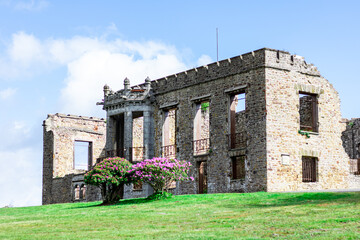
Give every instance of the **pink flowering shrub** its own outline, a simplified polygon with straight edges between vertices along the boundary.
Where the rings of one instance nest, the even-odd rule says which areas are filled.
[[[177,160],[178,159],[158,158],[154,158],[152,159],[148,159],[134,165],[128,171],[131,181],[134,182],[141,181],[149,184],[153,188],[155,193],[162,192],[172,181],[176,181],[193,180],[193,177],[188,176],[189,169],[191,165],[189,162]]]
[[[131,180],[129,177],[128,171],[131,169],[132,164],[124,158],[115,157],[113,158],[108,158],[96,164],[94,168],[87,172],[84,177],[84,180],[86,184],[94,185],[100,187],[103,199],[103,204],[113,203],[119,201],[123,196],[124,188],[124,184],[129,184]]]

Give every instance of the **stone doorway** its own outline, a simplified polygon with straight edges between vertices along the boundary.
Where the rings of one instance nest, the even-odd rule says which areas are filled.
[[[198,193],[201,194],[207,193],[207,163],[204,161],[200,162],[199,161],[198,168],[198,172],[199,180],[198,184],[199,188],[198,189]]]

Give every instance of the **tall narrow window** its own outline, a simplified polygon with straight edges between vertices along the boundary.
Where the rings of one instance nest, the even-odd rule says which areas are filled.
[[[316,182],[317,180],[317,158],[313,157],[307,157],[303,156],[302,159],[302,181],[305,182]]]
[[[312,132],[318,132],[318,110],[317,99],[317,95],[313,94],[303,93],[299,93],[299,102],[300,126],[300,130]]]
[[[209,135],[210,137],[209,129],[210,125],[209,116],[210,108],[209,110],[210,105],[210,101],[204,101],[196,104],[196,111],[194,121],[194,128],[193,143],[194,155],[198,155],[205,154],[208,152],[210,144]]]
[[[356,175],[360,175],[360,159],[350,159],[350,173]]]
[[[87,170],[90,168],[88,167],[92,165],[92,142],[82,141],[75,141],[74,144],[74,169],[83,170]]]
[[[143,141],[144,123],[143,112],[133,112],[133,129],[132,148],[129,150],[132,151],[131,156],[131,161],[142,161],[144,158],[144,145]]]
[[[232,179],[245,179],[245,161],[246,157],[244,156],[237,156],[232,158]]]
[[[86,185],[82,184],[80,188],[80,199],[84,199],[82,200],[86,199]]]
[[[115,137],[114,146],[115,150],[114,150],[107,155],[113,157],[117,156],[120,157],[125,157],[124,144],[124,113],[122,113],[120,114],[110,118],[112,119],[108,125],[111,126],[115,127]]]
[[[80,189],[79,185],[75,185],[74,192],[74,200],[79,200],[80,198]]]
[[[163,146],[162,147],[162,153],[163,157],[171,158],[175,158],[176,152],[176,108],[171,108],[173,109],[165,110],[164,113],[164,117],[163,130],[162,137],[163,135],[162,142]]]
[[[229,145],[230,149],[233,149],[246,148],[246,119],[245,115],[246,105],[246,97],[245,90],[242,91],[237,93],[230,96],[230,126],[229,141]]]
[[[198,178],[199,194],[207,193],[208,192],[207,181],[207,162],[205,161],[198,163]]]

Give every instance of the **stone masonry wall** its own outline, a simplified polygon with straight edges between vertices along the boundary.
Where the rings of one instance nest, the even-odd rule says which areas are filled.
[[[342,146],[341,135],[346,126],[341,122],[340,103],[338,94],[330,83],[322,77],[316,67],[305,62],[303,58],[286,52],[269,49],[261,49],[244,55],[190,70],[153,81],[152,86],[156,99],[156,104],[154,113],[155,125],[155,139],[161,139],[162,113],[161,107],[171,103],[177,107],[177,145],[179,149],[177,157],[191,162],[194,167],[191,174],[197,179],[193,182],[183,183],[177,188],[177,193],[196,193],[198,186],[198,167],[200,161],[207,161],[207,170],[208,192],[255,191],[263,190],[274,191],[349,188],[349,167],[350,161]],[[247,133],[247,150],[227,150],[227,136],[229,132],[229,96],[241,88],[246,89],[246,108],[243,120],[238,115],[236,121],[243,122],[244,129]],[[196,103],[210,100],[210,140],[211,144],[209,153],[202,156],[193,156],[192,144],[193,124]],[[310,133],[310,139],[298,133],[300,128],[299,99],[299,92],[318,95],[318,111],[319,133]],[[317,157],[317,181],[309,183],[302,182],[302,156]],[[246,180],[230,180],[231,166],[231,156],[246,155]],[[155,155],[159,155],[161,143],[157,140],[155,150]]]
[[[360,118],[355,119],[347,120],[345,122],[346,126],[346,130],[342,133],[343,146],[345,150],[352,162],[352,167],[349,178],[349,187],[352,188],[359,188],[360,186],[360,174],[356,173],[360,171],[359,167],[360,151]]]
[[[155,139],[161,139],[163,112],[160,106],[173,103],[177,106],[177,127],[176,140],[179,151],[176,157],[182,160],[190,161],[193,166],[190,175],[195,177],[195,182],[186,182],[178,184],[176,194],[185,194],[196,193],[198,188],[198,167],[200,161],[207,161],[207,184],[209,193],[224,192],[237,192],[266,190],[266,150],[265,139],[266,135],[265,128],[265,70],[261,67],[264,62],[264,51],[262,50],[196,69],[162,79],[156,80],[152,83],[156,98],[156,104],[154,112],[155,132]],[[248,150],[237,151],[229,150],[228,146],[230,97],[232,90],[245,89],[246,93],[246,110],[245,114],[248,137]],[[196,103],[210,100],[209,113],[210,153],[200,156],[194,156],[192,146],[194,117],[196,112]],[[245,181],[231,179],[231,157],[247,153],[247,176]],[[156,141],[155,156],[160,154],[161,141]]]
[[[360,118],[355,119],[347,120],[345,122],[346,126],[346,130],[342,133],[343,146],[344,146],[346,152],[351,159],[356,159],[360,158]]]
[[[43,204],[57,203],[62,202],[71,202],[74,200],[72,196],[72,182],[75,175],[85,173],[85,170],[80,170],[74,169],[74,141],[85,141],[92,142],[92,165],[96,164],[96,159],[104,156],[105,138],[106,124],[104,120],[100,119],[77,116],[58,114],[48,115],[48,117],[44,122],[44,137],[43,182]],[[97,199],[91,195],[98,195],[97,190],[92,191],[92,187],[87,187],[87,199]]]
[[[267,64],[266,73],[266,93],[267,155],[268,164],[267,169],[268,191],[290,191],[319,189],[344,189],[349,187],[349,159],[342,146],[341,135],[345,128],[345,124],[341,123],[340,100],[336,91],[330,83],[325,79],[310,65],[300,59],[283,52],[268,51],[266,57]],[[300,128],[299,101],[299,91],[318,95],[318,111],[319,133],[310,133],[310,139],[298,133]],[[317,157],[317,182],[302,182],[302,156]],[[308,68],[313,68],[313,72],[308,72]]]

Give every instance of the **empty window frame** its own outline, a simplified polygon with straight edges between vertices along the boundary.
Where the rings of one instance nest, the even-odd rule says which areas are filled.
[[[208,101],[201,101],[203,102],[198,102],[196,103],[196,107],[194,120],[193,145],[194,155],[199,155],[208,153],[208,152],[210,145],[210,140],[209,138],[210,134],[209,130],[210,126],[209,116],[210,118],[210,102]]]
[[[230,111],[229,115],[230,119],[229,140],[229,145],[230,149],[246,148],[246,118],[245,114],[246,106],[246,96],[245,89],[231,95],[230,96]]]
[[[239,156],[233,157],[231,158],[232,162],[232,179],[245,179],[246,169],[245,171],[245,166],[246,156],[242,155],[243,156]]]
[[[176,152],[176,108],[171,108],[173,109],[164,110],[164,118],[162,132],[162,153],[163,157],[174,158],[175,158]]]
[[[246,109],[246,95],[245,91],[243,91],[236,94],[231,95],[231,110],[232,108],[235,112],[236,113],[247,110]]]
[[[165,184],[165,190],[168,191],[169,190],[177,188],[176,187],[176,181],[172,180],[173,181],[166,181]]]
[[[317,180],[317,158],[315,157],[302,156],[302,182],[316,182]]]
[[[75,185],[74,190],[74,200],[80,200],[80,189],[79,185]]]
[[[142,161],[144,158],[144,137],[143,139],[144,133],[144,121],[143,112],[133,112],[133,116],[132,141],[132,146],[130,149],[131,161]]]
[[[360,175],[360,158],[358,159],[350,159],[350,173],[356,175]]]
[[[136,191],[142,191],[142,189],[143,185],[141,181],[136,181],[138,182],[134,182],[133,185],[133,190]]]
[[[83,201],[86,197],[86,185],[82,184],[80,188],[80,199],[83,199]]]
[[[74,169],[81,170],[89,170],[89,168],[92,164],[93,155],[92,153],[93,151],[92,146],[92,142],[84,141],[75,141],[74,144]]]
[[[300,92],[299,95],[299,104],[300,126],[300,130],[312,132],[318,132],[318,109],[317,96],[316,94],[312,94]]]

